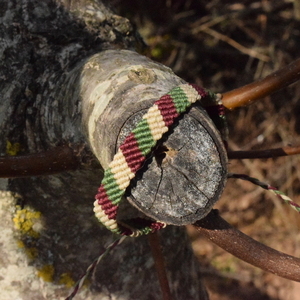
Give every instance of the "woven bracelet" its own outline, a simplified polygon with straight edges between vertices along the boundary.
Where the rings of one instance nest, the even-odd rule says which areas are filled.
[[[156,144],[169,129],[173,125],[175,120],[191,106],[191,104],[208,95],[207,91],[195,85],[187,84],[183,84],[174,88],[167,94],[158,99],[142,118],[142,119],[125,139],[119,148],[108,168],[105,170],[103,179],[101,185],[95,198],[94,207],[95,214],[101,223],[114,233],[132,236],[136,236],[153,232],[167,226],[163,222],[140,219],[129,220],[131,224],[122,225],[117,221],[117,212],[121,201],[126,189],[130,185],[130,181],[134,178],[136,173],[142,166],[147,156]]]

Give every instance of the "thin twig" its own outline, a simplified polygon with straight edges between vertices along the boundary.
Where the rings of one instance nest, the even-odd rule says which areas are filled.
[[[286,156],[300,154],[300,146],[298,146],[292,147],[288,146],[286,147],[271,149],[259,150],[239,151],[228,151],[227,154],[229,159],[258,159],[258,158],[262,159],[269,158],[273,158],[282,156]]]
[[[156,232],[148,235],[148,239],[151,249],[152,255],[154,260],[155,266],[157,272],[160,285],[163,297],[163,300],[172,300],[171,293],[167,276],[165,268],[165,264],[163,254],[161,250],[161,246],[159,240],[158,233]]]
[[[53,174],[65,171],[74,170],[78,168],[80,163],[73,150],[69,146],[65,145],[63,146],[58,146],[50,150],[43,152],[32,154],[20,156],[10,156],[0,157],[0,178],[10,178],[32,176],[46,175]]]
[[[240,259],[264,270],[285,278],[296,281],[300,281],[300,259],[278,251],[256,241],[233,227],[223,219],[219,215],[216,210],[212,210],[204,219],[197,221],[194,225],[201,235],[203,235],[226,251],[232,254]]]
[[[265,78],[236,89],[223,94],[222,102],[224,106],[228,109],[232,109],[243,106],[251,104],[257,100],[273,93],[299,80],[300,78],[300,58],[287,66],[269,75]]]
[[[294,15],[295,19],[299,21],[300,19],[300,0],[294,0]]]
[[[231,46],[235,48],[241,52],[252,57],[256,58],[265,62],[267,62],[271,59],[269,57],[254,50],[255,49],[250,49],[240,44],[234,40],[225,35],[222,34],[218,32],[213,29],[209,28],[203,28],[202,31],[222,41],[227,43]]]
[[[197,23],[198,21],[193,24],[192,23],[193,29],[191,30],[192,34],[197,34],[202,31],[224,21],[228,19],[230,17],[227,15],[223,15],[225,16],[221,16],[213,18],[210,20],[200,25],[197,25]]]

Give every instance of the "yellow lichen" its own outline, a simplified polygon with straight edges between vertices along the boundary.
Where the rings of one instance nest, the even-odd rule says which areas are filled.
[[[23,209],[22,210],[20,206],[17,206],[16,209],[15,217],[13,219],[16,229],[18,229],[21,233],[22,234],[30,236],[34,238],[38,238],[40,233],[33,229],[37,227],[38,226],[34,226],[39,222],[40,222],[41,214],[40,212],[30,210],[25,208]]]
[[[33,259],[37,257],[38,255],[38,249],[34,247],[26,247],[25,250],[26,255],[30,258],[28,259]]]
[[[21,147],[19,143],[13,143],[13,144],[9,141],[7,141],[6,146],[6,154],[12,156],[13,156],[17,155],[20,150]]]
[[[17,242],[17,246],[20,248],[25,248],[25,245],[23,241],[19,240]]]
[[[64,274],[61,274],[60,278],[59,283],[60,284],[64,285],[69,288],[73,286],[74,286],[75,282],[72,278],[70,274],[66,273],[62,273]]]
[[[17,246],[20,248],[24,248],[26,255],[31,259],[33,259],[37,257],[38,253],[38,249],[34,247],[27,247],[25,244],[22,240],[17,240]]]
[[[39,271],[38,269],[38,274],[37,272],[38,277],[42,278],[45,282],[53,282],[54,270],[54,269],[53,265],[44,265]]]

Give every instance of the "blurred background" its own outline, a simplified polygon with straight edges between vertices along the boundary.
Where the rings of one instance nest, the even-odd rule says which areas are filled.
[[[145,46],[140,49],[145,55],[170,67],[181,77],[190,82],[196,83],[215,92],[225,92],[264,77],[300,57],[300,0],[252,1],[214,0],[210,1],[198,0],[110,0],[111,6],[115,8],[119,14],[128,18],[134,23],[145,42]],[[216,206],[220,211],[222,217],[248,235],[269,246],[292,255],[300,257],[300,216],[275,196],[249,183],[234,179],[229,179],[224,194]],[[204,278],[212,300],[234,299],[253,300],[290,300],[299,299],[300,284],[269,274],[247,264],[227,253],[205,239],[197,237],[192,228],[188,228],[194,250],[201,264]],[[234,150],[265,149],[300,144],[300,83],[298,82],[250,106],[227,112],[229,127],[229,149]],[[243,173],[252,176],[277,187],[300,205],[300,155],[273,159],[229,160],[229,172]]]

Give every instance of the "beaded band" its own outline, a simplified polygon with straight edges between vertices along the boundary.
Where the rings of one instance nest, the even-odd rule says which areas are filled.
[[[156,144],[169,129],[176,119],[190,107],[195,102],[208,95],[207,91],[195,85],[187,84],[183,84],[174,88],[167,94],[158,99],[149,109],[142,119],[121,145],[109,166],[105,171],[103,180],[96,196],[96,200],[94,203],[94,212],[99,221],[114,233],[133,236],[150,233],[166,226],[166,224],[158,221],[153,221],[143,220],[141,225],[140,219],[135,221],[134,227],[124,226],[118,223],[116,219],[118,208],[126,189],[129,185],[131,180],[135,177],[136,172],[140,169],[147,156]],[[135,225],[140,223],[140,227]]]

